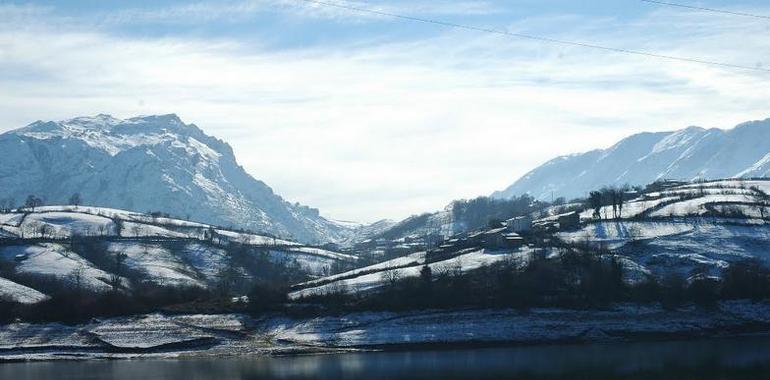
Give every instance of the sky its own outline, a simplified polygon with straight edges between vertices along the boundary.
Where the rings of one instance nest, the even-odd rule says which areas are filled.
[[[459,29],[324,6],[300,0],[150,1],[88,1],[0,2],[0,132],[18,128],[37,120],[59,120],[102,113],[124,118],[140,115],[173,113],[232,145],[239,163],[256,178],[264,181],[285,199],[319,208],[327,218],[369,222],[441,209],[453,200],[486,195],[504,188],[535,167],[556,156],[607,147],[631,133],[680,129],[689,126],[729,128],[744,121],[770,118],[770,73],[644,57]],[[352,6],[415,17],[604,46],[770,69],[770,20],[669,7],[636,0],[524,0],[520,1],[416,0],[326,0]],[[680,0],[684,3],[770,16],[767,0],[701,1]]]

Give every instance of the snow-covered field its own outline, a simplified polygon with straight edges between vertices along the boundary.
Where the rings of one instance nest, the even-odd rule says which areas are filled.
[[[123,229],[121,232],[121,236],[126,237],[149,237],[172,238],[193,238],[190,233],[178,232],[165,227],[154,225],[145,224],[133,222],[123,222]]]
[[[22,220],[24,214],[20,213],[0,213],[0,225],[7,225],[11,226],[18,227]]]
[[[0,277],[0,301],[7,301],[25,304],[33,304],[47,299],[46,295],[36,290],[16,283]]]
[[[58,237],[68,237],[76,234],[84,236],[98,236],[115,235],[115,225],[112,219],[101,216],[81,213],[63,212],[49,212],[39,213],[35,212],[26,216],[22,224],[22,228],[26,236],[44,235]],[[51,231],[43,234],[34,230],[39,229],[44,226],[50,227]]]
[[[87,236],[155,237],[199,239],[214,230],[215,238],[223,242],[233,242],[250,245],[261,245],[294,246],[304,249],[310,248],[293,241],[245,232],[234,231],[190,221],[154,216],[122,210],[108,208],[84,206],[42,206],[31,210],[27,209],[14,213],[0,213],[0,230],[15,236],[30,238],[39,237],[66,238],[74,235]],[[317,249],[313,249],[320,254],[337,254]],[[122,224],[119,232],[116,223]]]
[[[559,237],[563,240],[575,243],[585,242],[594,243],[598,242],[605,243],[611,246],[619,246],[631,241],[638,240],[644,240],[660,238],[690,232],[695,228],[692,224],[684,222],[664,221],[639,221],[620,220],[616,221],[602,221],[588,224],[582,229],[578,231],[572,231],[559,233]]]
[[[364,267],[310,281],[295,285],[299,288],[307,288],[319,286],[322,284],[336,281],[342,279],[358,277],[369,272],[380,272],[387,269],[419,265],[425,261],[425,252],[416,253]]]
[[[141,280],[167,286],[204,287],[213,286],[218,280],[218,272],[227,265],[226,247],[232,242],[263,249],[275,263],[297,264],[297,269],[310,276],[323,276],[338,262],[351,263],[357,261],[357,257],[267,236],[228,230],[193,222],[157,217],[115,209],[81,206],[46,206],[23,212],[0,214],[0,238],[11,238],[6,244],[0,244],[0,261],[12,266],[14,271],[28,279],[24,284],[14,284],[7,280],[0,283],[0,293],[20,302],[38,301],[45,298],[43,294],[36,295],[22,288],[27,287],[34,291],[34,276],[45,276],[68,285],[77,284],[95,291],[109,291],[115,265],[113,257],[119,253],[126,255],[125,267],[134,273],[141,274]],[[98,255],[110,255],[103,259],[91,257],[98,265],[72,251],[70,237],[77,236],[105,239],[103,252],[94,252]],[[238,268],[243,277],[250,276],[243,268]],[[122,279],[122,285],[130,287],[132,282]],[[20,296],[25,291],[30,297]]]
[[[667,205],[650,213],[650,217],[695,216],[704,214],[707,210],[705,206],[711,204],[722,204],[726,203],[739,204],[750,204],[756,202],[755,197],[751,195],[741,194],[732,195],[734,194],[722,195],[711,194],[701,197],[685,200]]]
[[[109,282],[111,274],[95,267],[92,263],[68,250],[62,244],[48,243],[42,243],[34,245],[26,245],[4,246],[0,247],[0,259],[9,262],[14,261],[17,255],[26,255],[25,259],[16,265],[16,272],[27,275],[35,275],[50,276],[74,286],[78,281],[82,287],[97,291],[106,291],[110,289]]]
[[[633,218],[638,216],[650,209],[658,206],[664,203],[674,201],[680,197],[674,196],[661,196],[660,198],[648,199],[643,198],[630,201],[623,206],[622,215],[623,218]],[[600,209],[600,214],[603,218],[612,216],[612,206],[605,206]],[[593,218],[594,210],[584,210],[580,216],[581,220],[588,220]]]
[[[724,180],[710,181],[700,184],[698,183],[685,185],[681,187],[686,189],[713,188],[721,188],[719,187],[734,189],[751,189],[752,187],[757,188],[766,193],[770,194],[770,180],[752,180],[730,179]]]
[[[147,275],[148,280],[159,285],[182,286],[205,287],[205,284],[200,280],[196,270],[182,261],[181,257],[173,253],[166,248],[155,245],[132,242],[129,243],[117,242],[115,243],[110,243],[107,249],[109,253],[115,254],[120,253],[127,255],[125,263],[129,268],[142,272]]]
[[[301,290],[292,291],[289,296],[292,300],[315,295],[321,295],[338,291],[343,291],[349,293],[362,293],[375,290],[384,286],[389,282],[388,278],[399,278],[418,277],[424,263],[424,252],[405,257],[399,258],[382,263],[311,282],[296,286]],[[439,274],[451,271],[470,271],[505,260],[525,260],[530,252],[525,249],[513,251],[488,251],[480,249],[448,259],[428,264],[433,272]]]
[[[601,214],[611,220],[593,220],[593,210],[584,211],[581,215],[584,225],[578,230],[557,233],[557,237],[566,242],[599,246],[613,250],[631,268],[635,268],[637,273],[648,273],[660,276],[673,272],[677,272],[687,277],[697,272],[705,272],[716,277],[732,262],[754,256],[770,264],[770,204],[761,192],[770,191],[770,181],[759,181],[725,180],[679,186],[659,192],[642,194],[624,205],[621,218],[613,220],[611,206],[603,206]]]

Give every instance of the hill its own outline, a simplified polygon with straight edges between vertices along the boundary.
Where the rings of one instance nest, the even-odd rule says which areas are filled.
[[[520,248],[487,249],[478,244],[455,245],[459,247],[419,252],[373,265],[295,285],[290,297],[297,299],[341,292],[359,295],[384,290],[393,279],[418,279],[425,265],[440,277],[447,273],[468,274],[497,265],[512,265],[524,269],[536,258],[552,261],[558,260],[570,251],[588,252],[596,260],[616,260],[621,267],[623,281],[633,286],[652,280],[661,282],[674,275],[690,282],[699,278],[719,279],[732,264],[755,258],[765,266],[770,263],[770,180],[743,180],[727,179],[707,182],[652,186],[648,190],[634,195],[625,202],[620,215],[613,217],[611,204],[603,205],[597,212],[580,204],[556,206],[532,213],[533,229],[522,233],[528,243]],[[578,209],[580,222],[575,228],[538,229],[563,209]],[[437,244],[443,246],[454,244],[450,240]],[[453,239],[472,235],[460,234]]]
[[[146,284],[158,287],[213,289],[222,285],[225,276],[231,276],[233,283],[261,280],[267,281],[282,276],[295,279],[312,278],[328,274],[336,267],[342,268],[355,264],[356,257],[269,236],[227,229],[210,225],[116,209],[81,206],[46,206],[0,214],[0,298],[22,303],[34,303],[46,299],[46,293],[64,286],[78,286],[89,292],[104,293],[115,289],[116,279],[120,288],[133,289]]]

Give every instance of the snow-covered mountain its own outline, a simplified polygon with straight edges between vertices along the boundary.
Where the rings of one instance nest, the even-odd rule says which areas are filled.
[[[82,117],[56,122],[37,121],[25,127],[0,135],[0,200],[13,200],[17,206],[31,193],[51,204],[64,204],[74,193],[79,193],[85,204],[138,211],[160,211],[203,222],[267,232],[305,242],[320,242],[341,240],[351,232],[347,227],[320,217],[318,210],[285,201],[263,182],[253,178],[237,163],[231,148],[227,143],[207,135],[194,124],[185,124],[175,114],[137,117],[123,120],[106,115]]]
[[[767,177],[770,173],[770,119],[762,121],[747,122],[729,130],[692,127],[673,132],[641,133],[626,138],[609,148],[556,158],[531,171],[504,190],[494,193],[492,197],[507,198],[527,193],[539,199],[550,199],[551,195],[571,198],[585,196],[587,192],[608,185],[644,185],[662,179],[692,180],[701,179]]]

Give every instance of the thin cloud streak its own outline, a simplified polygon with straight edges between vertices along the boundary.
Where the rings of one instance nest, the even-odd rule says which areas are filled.
[[[325,18],[345,22],[359,22],[363,19],[381,18],[379,16],[359,15],[352,17],[349,12],[296,0],[243,0],[235,1],[202,2],[158,8],[134,8],[104,14],[100,17],[106,24],[125,24],[141,22],[155,22],[177,24],[185,24],[218,21],[223,22],[241,22],[251,20],[255,15],[267,13],[283,13],[302,18]],[[453,15],[486,15],[496,12],[497,8],[485,1],[452,2],[400,1],[374,2],[346,1],[340,3],[361,7],[367,7],[383,11],[414,14]]]

